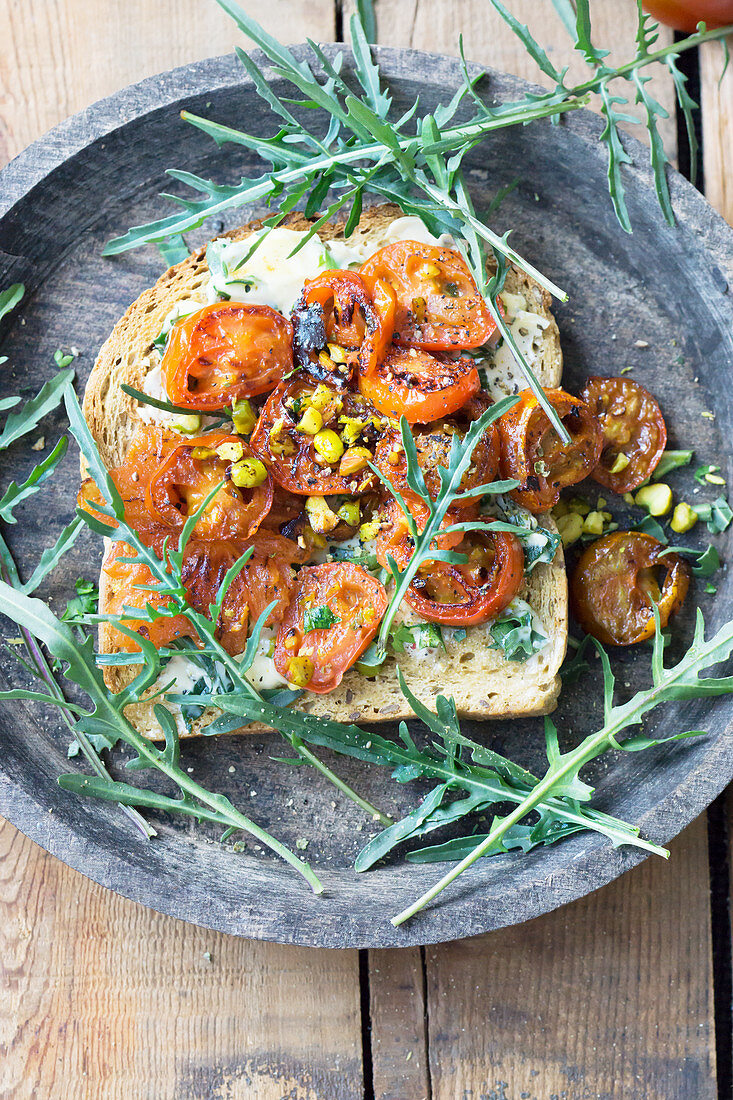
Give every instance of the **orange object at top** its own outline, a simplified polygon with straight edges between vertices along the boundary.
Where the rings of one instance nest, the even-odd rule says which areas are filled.
[[[207,306],[176,323],[172,329],[161,367],[169,400],[179,406],[205,411],[223,409],[237,400],[249,398],[270,391],[292,367],[292,327],[289,321],[269,306],[218,302]]]
[[[733,24],[733,0],[644,0],[643,7],[654,18],[677,30],[692,33],[696,30],[698,22],[703,21],[709,29]]]
[[[473,348],[486,344],[496,335],[496,325],[462,256],[454,249],[424,244],[416,241],[400,241],[380,249],[361,266],[360,273],[370,290],[380,280],[391,286],[396,298],[394,342],[434,351],[451,351]]]

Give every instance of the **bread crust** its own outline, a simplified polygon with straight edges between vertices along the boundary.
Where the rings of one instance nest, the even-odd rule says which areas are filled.
[[[565,656],[567,637],[567,582],[561,548],[552,563],[536,565],[519,594],[535,610],[551,639],[543,651],[524,662],[507,661],[492,645],[488,625],[471,628],[463,642],[448,640],[445,654],[426,656],[402,654],[399,667],[417,698],[433,710],[437,693],[453,696],[459,715],[479,719],[541,715],[554,709],[560,689],[559,669]],[[166,272],[128,308],[101,349],[87,383],[83,405],[84,414],[107,467],[122,465],[139,420],[136,401],[119,389],[122,382],[142,391],[147,373],[159,363],[153,344],[172,308],[183,299],[201,300],[208,275],[205,245]],[[352,668],[337,688],[325,696],[304,692],[296,705],[307,713],[361,723],[407,719],[413,715],[398,686],[395,657],[389,656],[375,679],[366,679]],[[525,296],[529,311],[538,314],[548,322],[541,335],[536,373],[544,388],[558,387],[563,371],[558,328],[550,311],[550,295],[525,274],[510,267],[504,289]],[[377,239],[402,212],[390,203],[366,209],[354,234],[357,243]],[[128,706],[126,714],[142,734],[154,738],[162,736],[150,702]],[[106,666],[105,678],[111,690],[120,691],[134,676],[134,666]],[[99,627],[99,648],[102,653],[117,652],[115,629],[104,622]],[[112,579],[101,573],[99,611],[105,614],[114,594]],[[240,241],[263,226],[257,219],[222,236]],[[322,241],[341,237],[343,224],[329,222],[318,231]],[[293,214],[282,224],[296,231],[309,225],[301,214]],[[209,710],[192,726],[191,735],[199,734],[216,714]],[[409,608],[404,606],[395,621],[418,621]],[[550,515],[540,517],[541,526],[556,530]],[[260,724],[250,724],[247,733],[264,729]]]

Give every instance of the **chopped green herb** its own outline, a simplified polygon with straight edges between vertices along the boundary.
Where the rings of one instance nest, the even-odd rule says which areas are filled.
[[[341,621],[326,604],[315,608],[307,608],[304,613],[304,631],[307,632],[318,629],[327,629]]]
[[[491,623],[489,630],[495,644],[492,648],[500,648],[508,660],[524,661],[544,647],[549,640],[547,635],[535,625],[535,618],[531,608],[523,600],[515,599],[509,607],[496,619]]]
[[[703,485],[707,482],[710,482],[711,476],[715,476],[720,469],[720,467],[716,465],[701,465],[694,471],[694,479]],[[720,479],[719,484],[725,484],[724,479]]]
[[[726,498],[721,496],[712,502],[700,504],[693,503],[691,506],[700,519],[706,523],[709,533],[718,534],[726,530],[733,519],[733,513]]]
[[[408,647],[412,649],[435,649],[440,648],[445,650],[445,644],[439,626],[428,622],[411,625],[401,624],[390,634],[390,641],[393,651],[398,655],[406,651]]]
[[[710,582],[707,582],[705,588],[705,594],[717,594],[717,587]]]
[[[59,369],[62,369],[70,365],[74,361],[75,355],[68,353],[64,353],[59,347],[54,354],[54,362]]]
[[[633,525],[632,529],[641,533],[650,535],[657,539],[662,543],[666,545],[668,541],[667,535],[662,527],[656,519],[649,514],[637,523]]]

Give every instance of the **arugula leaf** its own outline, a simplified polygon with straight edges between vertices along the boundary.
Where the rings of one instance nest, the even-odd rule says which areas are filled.
[[[99,589],[94,583],[83,578],[78,578],[75,582],[76,597],[69,600],[61,617],[61,621],[77,624],[82,623],[86,617],[97,612],[99,596]]]
[[[177,234],[158,243],[158,248],[162,258],[168,269],[188,258],[190,251],[182,235]]]
[[[0,293],[0,320],[15,308],[23,298],[25,291],[25,286],[20,283],[13,284]]]
[[[549,640],[548,636],[536,627],[535,620],[531,607],[523,600],[515,599],[509,607],[489,625],[489,631],[494,642],[493,648],[500,648],[508,660],[517,661],[524,661],[544,647]]]
[[[703,550],[679,546],[669,546],[659,553],[659,558],[669,553],[674,553],[688,556],[693,559],[692,572],[696,575],[703,577],[709,577],[720,568],[721,563],[718,550],[711,544]]]
[[[332,611],[327,605],[306,608],[304,612],[304,633],[314,630],[319,629],[327,629],[341,621]]]
[[[604,679],[604,725],[596,732],[589,735],[575,748],[563,753],[559,750],[556,731],[550,720],[546,720],[548,769],[526,798],[505,817],[495,820],[490,831],[479,844],[420,898],[392,919],[393,925],[398,926],[424,908],[476,860],[501,845],[504,835],[542,803],[559,795],[575,801],[588,801],[593,790],[580,779],[580,771],[589,762],[610,748],[632,751],[662,743],[669,738],[619,739],[621,733],[630,726],[639,725],[645,714],[661,703],[716,696],[733,692],[733,676],[704,677],[700,674],[712,665],[728,659],[733,651],[733,622],[726,624],[709,640],[705,639],[703,614],[698,610],[694,639],[691,647],[676,665],[665,669],[659,612],[655,604],[654,611],[656,631],[652,656],[652,687],[637,693],[625,703],[613,705],[614,679],[606,652],[599,642],[593,641],[600,656]],[[698,735],[698,731],[673,735],[673,739]]]
[[[64,370],[45,383],[36,396],[25,403],[19,412],[10,413],[0,436],[0,450],[5,450],[13,443],[36,429],[43,418],[58,407],[73,384],[74,374],[73,370]]]
[[[14,524],[18,521],[14,514],[14,508],[23,501],[38,492],[43,484],[54,472],[59,463],[65,454],[68,447],[68,439],[63,435],[50,454],[40,463],[35,467],[25,481],[20,485],[12,481],[0,500],[0,517],[5,523]]]

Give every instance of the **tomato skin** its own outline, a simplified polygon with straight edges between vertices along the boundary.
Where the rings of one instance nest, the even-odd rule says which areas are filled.
[[[235,401],[268,392],[292,369],[292,324],[270,306],[217,301],[175,323],[171,331],[161,368],[169,401],[177,405],[203,411],[223,409]]]
[[[379,279],[391,286],[396,298],[394,340],[398,344],[436,351],[451,351],[482,346],[496,334],[496,325],[462,256],[456,250],[412,241],[401,241],[382,247],[360,267],[360,273],[370,290]]]
[[[147,487],[145,503],[154,523],[176,530],[182,527],[187,517],[198,508],[209,491],[220,481],[224,483],[194,527],[194,537],[201,539],[246,538],[255,532],[270,509],[273,497],[273,483],[269,474],[262,484],[253,488],[237,488],[230,479],[231,466],[235,460],[219,457],[216,448],[231,446],[243,457],[251,457],[251,450],[239,436],[222,433],[211,434],[183,441],[175,447],[153,472]],[[197,457],[196,450],[209,452],[207,456]]]
[[[414,544],[405,514],[396,499],[390,498],[383,504],[376,517],[380,520],[380,528],[375,541],[375,553],[381,566],[389,571],[389,557],[393,558],[400,570],[404,569],[412,556]],[[441,533],[435,541],[436,548],[451,549],[458,545],[463,539],[463,532],[450,530],[454,523],[459,523],[469,518],[474,518],[479,511],[475,508],[470,511],[465,510],[460,513],[449,510],[441,525]],[[409,489],[405,489],[401,494],[415,521],[417,530],[420,534],[424,529],[429,516],[429,511],[424,501]]]
[[[110,475],[125,505],[125,514],[128,521],[147,545],[151,545],[155,537],[161,530],[160,524],[154,520],[146,505],[146,492],[152,471],[158,467],[184,439],[179,434],[157,426],[140,424],[133,438],[122,465],[110,471]],[[103,504],[103,498],[92,478],[86,478],[82,484],[78,497],[79,507],[88,511],[102,522],[113,528],[117,526],[116,522],[106,517],[98,516],[94,509],[93,504]]]
[[[421,349],[392,347],[382,362],[372,371],[359,376],[359,390],[384,415],[397,419],[404,415],[410,424],[425,424],[451,415],[461,409],[480,389],[480,381],[477,369],[471,359],[440,359]]]
[[[293,412],[292,403],[312,395],[317,383],[302,373],[280,384],[265,403],[250,440],[251,449],[267,466],[277,484],[292,493],[302,495],[358,494],[368,489],[377,480],[369,468],[344,476],[339,473],[340,459],[332,463],[318,462],[314,442],[314,436],[298,431],[296,426],[301,414]],[[358,446],[373,447],[382,422],[372,405],[357,393],[340,389],[328,383],[320,383],[332,392],[337,412],[325,423],[326,427],[339,433],[343,426],[339,421],[340,416],[366,421],[365,437],[358,440]]]
[[[389,286],[377,280],[370,292],[357,272],[345,270],[331,270],[305,282],[303,291],[292,312],[295,361],[321,380],[342,384],[351,380],[356,364],[363,371],[373,370],[383,357],[392,339],[394,323],[395,295]],[[318,354],[330,343],[347,350],[346,362],[324,365]]]
[[[461,435],[460,427],[453,421],[435,423],[428,428],[413,432],[420,467],[431,498],[435,500],[440,489],[439,467],[448,468],[452,440],[455,434]],[[470,467],[461,482],[461,490],[466,491],[494,480],[499,466],[500,446],[497,425],[490,425],[482,435],[475,446]],[[399,432],[395,429],[389,429],[381,436],[376,449],[374,463],[398,491],[403,491],[407,485],[407,463]],[[467,508],[477,502],[475,498],[455,503],[456,508]]]
[[[279,673],[287,678],[292,658],[309,658],[313,664],[313,674],[308,683],[298,685],[317,694],[325,694],[339,685],[345,673],[365,650],[376,634],[389,600],[383,586],[360,566],[344,561],[304,567],[298,575],[295,593],[278,631],[273,661]],[[326,628],[304,631],[304,611],[308,608],[328,607],[339,621]]]
[[[155,579],[145,564],[124,563],[119,558],[135,557],[136,552],[128,543],[119,541],[111,543],[105,552],[102,565],[102,573],[106,590],[105,613],[121,615],[125,606],[143,610],[148,603],[157,610],[169,602],[153,592],[142,590],[136,586],[155,584]],[[185,637],[197,637],[196,633],[184,614],[171,617],[164,617],[148,623],[134,619],[122,620],[125,626],[149,639],[159,649],[175,639]],[[114,631],[116,648],[124,652],[139,652],[141,647],[130,637],[110,624]]]
[[[511,491],[512,498],[535,514],[546,511],[558,502],[561,489],[581,481],[596,467],[601,454],[602,434],[600,426],[585,402],[560,389],[544,391],[547,397],[571,434],[571,442],[567,447],[562,444],[535,396],[528,390],[523,391],[517,404],[497,420],[501,443],[501,473],[503,478],[514,478],[520,482],[519,488]]]
[[[630,646],[649,639],[656,633],[651,600],[658,602],[661,626],[666,627],[670,617],[683,603],[689,587],[690,570],[686,562],[676,554],[660,555],[664,548],[659,541],[647,534],[619,531],[604,536],[587,547],[578,561],[570,582],[571,608],[582,628],[605,645]],[[660,594],[653,571],[660,568],[666,571]]]
[[[677,30],[692,33],[696,30],[697,22],[704,21],[709,29],[721,27],[733,23],[733,0],[644,0],[643,8],[656,19]]]
[[[649,392],[637,382],[622,377],[608,378],[593,376],[588,379],[580,395],[600,423],[603,434],[603,445],[600,461],[591,474],[592,478],[606,488],[620,494],[629,492],[641,485],[654,471],[665,449],[667,438],[665,421],[658,404]],[[620,453],[631,459],[624,469],[613,475],[609,470]]]

